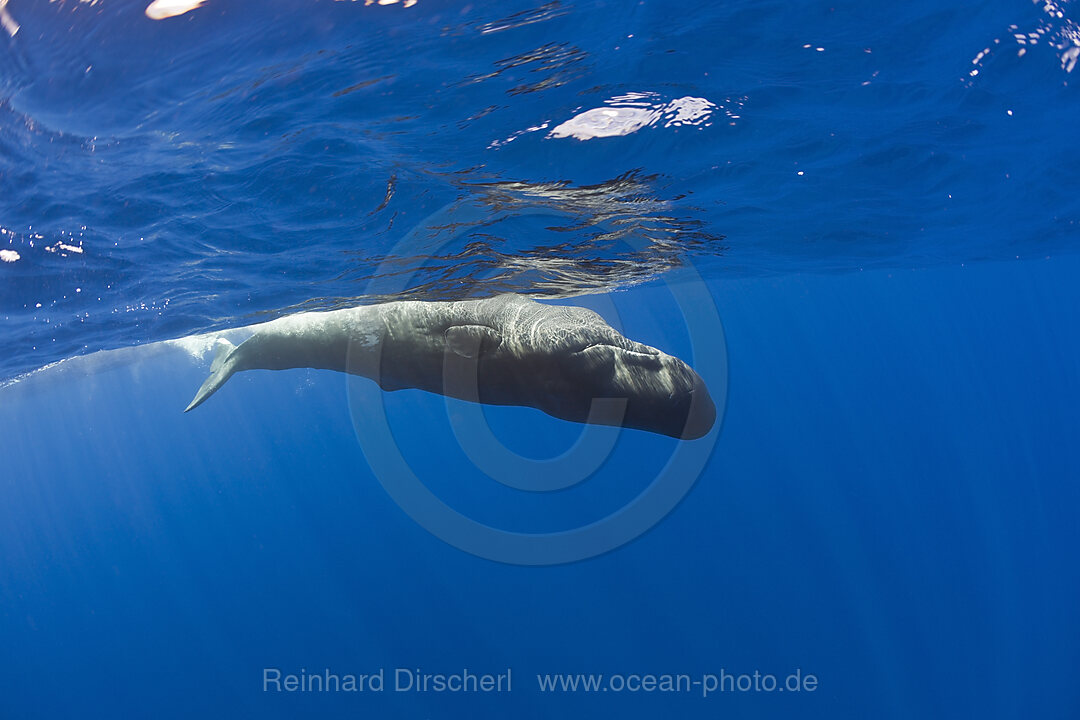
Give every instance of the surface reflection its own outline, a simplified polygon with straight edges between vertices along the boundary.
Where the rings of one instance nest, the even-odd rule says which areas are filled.
[[[564,297],[605,291],[645,282],[682,263],[685,257],[723,254],[723,237],[704,231],[702,221],[690,216],[694,208],[676,208],[674,201],[660,197],[656,188],[657,178],[634,171],[598,184],[576,185],[566,181],[540,183],[523,181],[457,182],[464,195],[425,218],[402,237],[391,254],[380,258],[365,250],[346,251],[352,267],[336,280],[348,279],[364,292],[347,297],[314,299],[279,311],[334,308],[362,302],[407,298],[440,300],[487,296],[503,292],[518,292],[535,296]],[[379,280],[408,276],[407,291],[389,296],[379,292]]]
[[[605,106],[584,111],[552,129],[549,138],[575,138],[580,140],[627,135],[646,127],[657,126],[666,128],[684,126],[709,127],[717,106],[708,100],[696,97],[683,97],[664,103],[656,93],[630,93],[607,100]]]

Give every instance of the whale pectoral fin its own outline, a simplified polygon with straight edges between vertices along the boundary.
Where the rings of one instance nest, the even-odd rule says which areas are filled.
[[[462,325],[449,327],[444,334],[447,348],[455,354],[468,359],[475,359],[481,355],[492,352],[498,348],[502,341],[501,335],[490,327],[478,325]]]
[[[215,352],[210,370],[210,374],[198,391],[193,399],[184,412],[188,412],[201,404],[212,394],[235,372],[235,362],[230,363],[229,360],[237,349],[234,344],[223,338],[219,338],[215,344]]]
[[[221,367],[228,356],[235,350],[236,346],[228,340],[224,338],[218,338],[215,343],[214,352],[214,356],[212,361],[210,370],[211,374],[216,373]]]

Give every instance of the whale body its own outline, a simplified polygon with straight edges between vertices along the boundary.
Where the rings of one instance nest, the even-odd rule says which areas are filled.
[[[334,370],[371,378],[385,391],[414,388],[479,403],[533,407],[565,420],[640,429],[688,440],[705,436],[715,423],[716,408],[701,377],[682,360],[624,337],[595,312],[581,307],[546,305],[514,294],[485,299],[444,302],[398,301],[331,311],[301,313],[254,326],[254,334],[238,346],[219,338],[210,374],[184,412],[199,406],[236,372],[254,369],[316,368]]]

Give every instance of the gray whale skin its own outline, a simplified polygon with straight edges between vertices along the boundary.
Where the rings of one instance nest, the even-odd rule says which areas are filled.
[[[219,338],[210,374],[184,412],[199,406],[237,371],[256,369],[318,368],[340,371],[371,378],[387,391],[414,388],[480,403],[534,407],[560,419],[639,429],[688,440],[705,436],[715,423],[716,409],[703,380],[686,363],[657,349],[626,339],[591,309],[546,305],[512,294],[487,299],[445,302],[399,301],[332,311],[301,313],[256,326],[254,334],[238,346]],[[593,398],[611,400],[593,403]]]

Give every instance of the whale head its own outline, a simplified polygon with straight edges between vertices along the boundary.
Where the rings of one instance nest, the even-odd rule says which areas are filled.
[[[543,391],[536,404],[550,414],[572,420],[640,429],[687,440],[700,438],[710,432],[716,417],[715,405],[702,378],[682,360],[652,347],[628,339],[613,328],[598,314],[585,308],[545,306],[552,310],[527,333],[526,347],[518,351],[532,356],[525,365],[535,372],[534,385]]]
[[[636,347],[630,348],[608,343],[593,344],[568,355],[562,362],[563,376],[573,380],[579,397],[598,399],[609,398],[618,401],[610,406],[612,424],[659,433],[682,439],[697,439],[707,434],[714,424],[716,415],[715,406],[702,378],[683,361],[651,347],[627,341]],[[604,422],[603,416],[591,420]],[[595,407],[592,412],[605,412]]]

